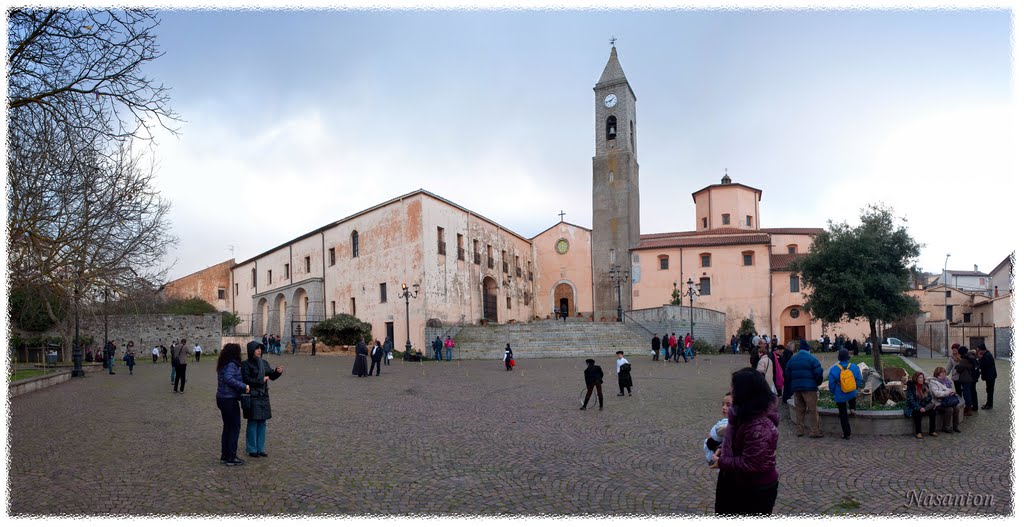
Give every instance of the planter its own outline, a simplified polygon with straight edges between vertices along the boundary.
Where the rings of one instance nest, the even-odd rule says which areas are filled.
[[[856,417],[849,419],[852,435],[881,436],[913,435],[913,420],[904,416],[903,409],[878,411],[856,410]],[[821,423],[821,429],[823,433],[839,437],[843,434],[838,414],[838,409],[818,407],[818,412]],[[790,420],[793,424],[797,423],[794,400],[790,399],[787,406]],[[965,422],[962,416],[963,406],[957,409],[961,412],[960,427],[964,428]],[[941,417],[937,417],[937,429],[941,429]],[[810,426],[810,417],[806,416],[804,424]],[[927,427],[927,422],[922,426]]]

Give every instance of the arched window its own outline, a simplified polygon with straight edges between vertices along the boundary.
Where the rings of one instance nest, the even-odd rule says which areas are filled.
[[[616,137],[616,131],[617,127],[616,122],[616,116],[609,116],[606,121],[606,140],[614,140]]]
[[[351,235],[352,249],[352,257],[354,258],[359,256],[359,235],[357,231],[353,231]]]
[[[788,254],[793,254],[797,253],[798,247],[796,244],[789,244],[791,245],[787,245],[787,250]]]

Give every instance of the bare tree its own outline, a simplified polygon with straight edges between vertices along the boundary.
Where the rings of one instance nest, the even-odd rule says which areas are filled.
[[[160,283],[170,265],[164,257],[176,241],[167,228],[169,205],[155,190],[152,166],[145,166],[135,147],[153,146],[155,127],[167,129],[179,118],[169,109],[168,89],[142,74],[142,67],[160,56],[153,31],[159,24],[154,12],[146,10],[115,10],[17,9],[9,11],[8,70],[8,247],[11,287],[53,292],[67,304],[95,297],[95,291],[127,292],[138,288],[139,283]],[[47,311],[54,322],[60,322],[59,311],[47,302]]]

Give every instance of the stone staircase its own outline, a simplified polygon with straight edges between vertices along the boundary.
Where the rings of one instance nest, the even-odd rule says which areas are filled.
[[[626,355],[649,354],[649,340],[623,324],[582,321],[570,319],[565,322],[552,320],[535,321],[530,323],[496,324],[466,326],[458,335],[453,355],[457,358],[461,352],[461,359],[477,359],[500,360],[506,343],[510,342],[515,358],[543,358],[599,356],[606,357],[614,356],[616,350],[623,350]]]

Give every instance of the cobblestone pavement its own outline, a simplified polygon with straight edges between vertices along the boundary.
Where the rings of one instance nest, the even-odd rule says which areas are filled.
[[[287,367],[286,374],[270,386],[274,417],[268,423],[267,458],[249,459],[243,467],[219,465],[220,416],[215,404],[214,360],[189,363],[187,393],[172,394],[168,364],[139,363],[133,376],[120,364],[117,375],[96,374],[12,399],[10,419],[9,513],[14,516],[34,514],[357,514],[705,514],[713,511],[715,472],[706,467],[699,444],[717,417],[730,372],[747,364],[745,356],[713,356],[688,364],[667,364],[633,356],[634,396],[617,398],[613,357],[599,361],[606,374],[604,411],[578,411],[584,361],[572,359],[535,359],[517,356],[518,367],[508,374],[499,360],[420,364],[393,362],[380,377],[362,379],[351,376],[351,357],[270,356],[269,363]],[[781,477],[776,513],[921,513],[1011,514],[1012,510],[1009,396],[1010,365],[1001,361],[996,409],[968,419],[963,434],[918,440],[906,437],[798,438],[788,420],[780,426],[778,464]],[[914,490],[959,494],[993,494],[993,506],[924,510],[907,508],[907,492]],[[940,361],[918,360],[928,370]]]

